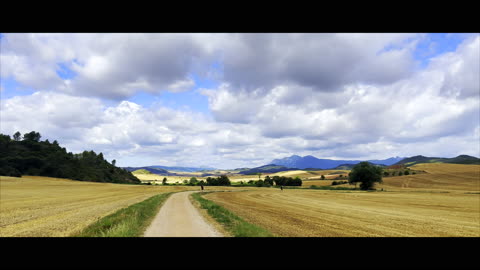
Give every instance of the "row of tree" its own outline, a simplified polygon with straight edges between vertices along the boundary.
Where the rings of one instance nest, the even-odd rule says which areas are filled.
[[[123,183],[130,183],[141,184],[140,180],[130,172],[115,166],[115,159],[110,163],[105,160],[102,153],[97,154],[93,151],[87,151],[77,154],[67,152],[65,148],[60,146],[56,140],[50,143],[49,140],[41,141],[41,136],[39,132],[32,131],[21,136],[20,132],[16,132],[13,136],[13,140],[9,135],[0,134],[0,175],[20,177],[24,175],[46,176],[51,177],[66,178],[83,181]]]
[[[265,182],[267,182],[271,185],[273,185],[273,183],[278,186],[300,186],[302,185],[302,181],[298,176],[294,178],[290,177],[282,176],[274,176],[271,178],[268,176],[265,177]]]

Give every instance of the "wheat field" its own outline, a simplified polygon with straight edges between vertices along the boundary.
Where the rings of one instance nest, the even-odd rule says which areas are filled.
[[[14,236],[25,237],[46,237],[66,236],[79,231],[95,221],[120,209],[139,202],[159,193],[189,190],[198,190],[198,187],[191,186],[155,186],[86,182],[55,178],[30,176],[24,176],[20,178],[0,176],[0,237]]]
[[[411,167],[413,170],[423,170],[428,173],[422,174],[387,177],[383,178],[384,183],[377,186],[377,188],[384,188],[390,190],[431,190],[455,192],[469,192],[480,192],[480,165],[449,164],[441,163],[428,163],[426,164],[417,164]]]
[[[221,205],[250,222],[261,226],[279,236],[290,237],[363,237],[398,237],[411,236],[420,237],[469,236],[480,237],[480,199],[478,194],[399,192],[347,192],[324,190],[286,189],[282,191],[265,188],[261,191],[235,192],[221,192],[208,194],[204,197]]]
[[[480,165],[440,164],[417,164],[414,169],[425,170],[428,174],[422,174],[384,178],[384,184],[377,185],[377,189],[384,188],[387,192],[342,191],[324,190],[290,189],[279,190],[266,188],[259,190],[244,192],[222,192],[209,194],[204,197],[225,207],[250,222],[262,226],[279,236],[358,237],[445,237],[455,236],[480,237]],[[327,185],[332,181],[304,181],[304,187],[310,184]]]

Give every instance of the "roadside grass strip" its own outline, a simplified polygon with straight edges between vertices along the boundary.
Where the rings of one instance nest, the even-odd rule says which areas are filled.
[[[84,230],[79,233],[72,235],[74,237],[141,237],[146,229],[150,224],[167,198],[173,193],[171,192],[167,193],[164,193],[153,196],[141,202],[137,203],[125,208],[121,209],[116,212],[101,219],[85,228]]]
[[[223,207],[213,202],[202,197],[202,196],[212,192],[205,192],[203,193],[194,193],[191,195],[194,199],[200,203],[201,208],[206,209],[209,215],[222,225],[223,225],[225,229],[235,237],[273,237],[274,235],[265,229],[247,222],[242,219],[234,214]]]

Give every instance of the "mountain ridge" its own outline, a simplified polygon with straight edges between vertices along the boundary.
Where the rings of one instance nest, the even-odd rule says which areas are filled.
[[[288,168],[293,168],[304,169],[308,168],[329,169],[333,169],[339,166],[347,164],[355,164],[359,163],[363,161],[367,161],[375,164],[388,166],[400,161],[405,157],[392,157],[387,159],[379,160],[342,160],[324,159],[320,159],[313,156],[309,155],[303,157],[296,155],[292,155],[292,156],[280,159],[274,159],[269,163],[287,167]]]

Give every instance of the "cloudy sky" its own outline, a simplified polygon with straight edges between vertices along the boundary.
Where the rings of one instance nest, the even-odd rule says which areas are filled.
[[[11,135],[17,131],[24,133],[34,130],[42,133],[42,139],[56,140],[69,151],[76,153],[85,150],[101,151],[108,160],[116,159],[119,166],[167,165],[188,166],[210,166],[218,168],[254,167],[294,154],[336,159],[380,159],[396,156],[418,155],[452,157],[462,154],[480,156],[480,34],[434,34],[412,33],[369,34],[353,33],[333,34],[329,33],[307,34],[292,33],[260,34],[183,33],[179,34],[19,34],[5,33],[0,35],[0,103],[0,133]]]

